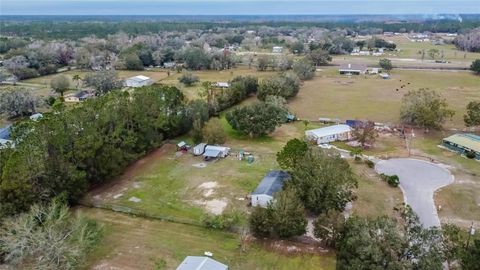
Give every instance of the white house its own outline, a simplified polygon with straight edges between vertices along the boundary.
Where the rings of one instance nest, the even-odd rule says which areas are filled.
[[[36,114],[32,114],[29,118],[34,121],[36,121],[43,117],[43,114],[39,113],[34,113]]]
[[[279,46],[274,46],[272,49],[272,53],[282,53],[283,51],[283,47]]]
[[[356,75],[365,74],[367,71],[367,67],[366,65],[358,64],[342,64],[340,67],[339,72],[340,74],[351,75]]]
[[[351,136],[352,128],[349,126],[344,124],[335,125],[306,131],[305,134],[308,140],[317,142],[317,144],[327,143],[335,141],[343,141],[351,139],[352,135]]]
[[[228,155],[230,150],[230,148],[222,146],[219,146],[207,145],[203,154],[204,157],[207,158],[216,158],[220,157],[222,158]]]
[[[267,207],[268,204],[273,198],[274,193],[281,191],[283,187],[284,182],[289,178],[288,172],[281,171],[275,170],[277,171],[271,171],[264,177],[255,190],[251,195],[251,205],[254,206]]]
[[[182,262],[176,269],[177,270],[228,270],[229,268],[228,266],[208,257],[204,256],[187,256]]]
[[[217,82],[213,84],[214,87],[223,88],[230,88],[230,84],[227,82]]]
[[[136,76],[132,77],[131,77],[125,80],[125,86],[128,87],[140,87],[149,85],[153,84],[153,79],[152,81],[149,77],[141,75]]]

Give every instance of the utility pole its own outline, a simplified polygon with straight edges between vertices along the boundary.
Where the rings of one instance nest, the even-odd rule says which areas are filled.
[[[475,229],[473,223],[473,221],[472,221],[469,231],[468,237],[466,245],[466,249],[470,248],[469,247],[469,243],[470,243],[471,236],[475,234]]]

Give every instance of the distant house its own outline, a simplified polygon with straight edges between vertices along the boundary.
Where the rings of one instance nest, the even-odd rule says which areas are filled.
[[[213,84],[214,87],[223,88],[230,88],[230,83],[226,82],[217,82]]]
[[[149,85],[153,84],[153,79],[152,81],[149,77],[141,75],[136,76],[132,77],[131,77],[125,80],[125,86],[128,87],[140,87]]]
[[[225,157],[229,154],[230,148],[222,146],[219,146],[207,145],[203,154],[203,155],[205,158],[206,159],[216,158],[221,157],[221,158]]]
[[[176,269],[177,270],[228,270],[229,268],[228,266],[208,257],[204,256],[187,256],[182,262]]]
[[[380,71],[380,69],[378,68],[372,68],[369,72],[369,74],[378,74]]]
[[[343,141],[351,139],[352,135],[351,136],[352,128],[349,126],[344,124],[335,125],[306,131],[305,134],[308,140],[312,141],[316,141],[317,144],[327,143],[335,141]]]
[[[366,65],[358,64],[342,64],[339,70],[339,73],[343,75],[356,75],[365,74],[367,71],[367,67]]]
[[[281,191],[284,183],[289,177],[288,173],[283,171],[275,170],[276,171],[271,171],[264,177],[255,190],[251,195],[251,202],[252,206],[256,206],[267,207],[268,203],[272,201],[274,193]]]
[[[274,46],[272,49],[272,53],[282,53],[283,51],[283,47],[279,46]]]
[[[174,62],[164,62],[163,65],[164,68],[174,68],[176,67],[176,63]]]
[[[66,95],[64,99],[65,99],[65,102],[81,102],[85,100],[94,96],[93,92],[85,91],[87,90],[83,90],[76,93],[67,95]]]
[[[480,136],[472,134],[455,134],[442,140],[442,146],[452,151],[456,152],[460,154],[465,155],[470,152],[473,152],[475,155],[475,159],[480,160]]]

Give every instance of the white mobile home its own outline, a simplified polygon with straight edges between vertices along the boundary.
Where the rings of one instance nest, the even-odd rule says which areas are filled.
[[[152,81],[149,77],[141,75],[136,76],[132,77],[131,77],[125,80],[125,86],[128,87],[140,87],[149,85],[153,84],[153,79]]]
[[[305,134],[308,140],[317,142],[317,144],[327,143],[335,141],[343,141],[351,139],[352,135],[351,136],[352,129],[349,125],[340,124],[336,125],[306,131]]]
[[[252,206],[267,207],[268,203],[273,200],[274,193],[281,191],[284,183],[289,177],[288,173],[283,171],[270,171],[262,180],[259,184],[255,190],[251,195],[251,202]]]

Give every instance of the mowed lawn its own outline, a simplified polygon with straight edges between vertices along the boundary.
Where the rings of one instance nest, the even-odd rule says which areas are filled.
[[[91,252],[86,262],[84,269],[175,269],[187,255],[203,256],[204,252],[208,251],[213,253],[213,258],[228,265],[233,270],[249,269],[268,270],[312,269],[325,270],[335,269],[335,254],[326,253],[319,255],[288,255],[266,249],[253,242],[249,243],[246,252],[240,251],[240,239],[238,234],[205,229],[200,227],[140,218],[98,209],[78,208],[78,212],[97,221],[104,226],[104,236],[97,248]]]
[[[390,80],[384,80],[374,75],[346,76],[338,75],[337,69],[329,68],[318,72],[313,80],[305,81],[298,95],[289,102],[289,107],[298,117],[316,121],[320,117],[338,118],[342,120],[351,119],[369,119],[377,122],[398,123],[402,96],[410,90],[414,90],[422,88],[429,88],[436,91],[446,98],[448,103],[456,113],[452,121],[447,122],[447,127],[463,128],[463,116],[467,103],[472,100],[480,100],[480,77],[468,72],[434,71],[404,70],[393,70]]]

